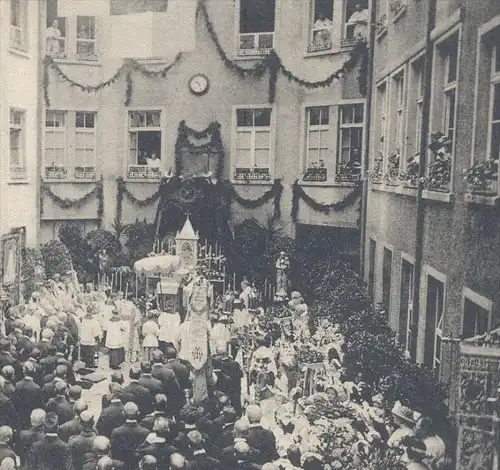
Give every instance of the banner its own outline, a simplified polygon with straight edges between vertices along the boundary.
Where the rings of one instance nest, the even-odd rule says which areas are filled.
[[[57,12],[59,17],[78,16],[107,16],[110,12],[110,0],[58,0],[57,7]],[[119,0],[126,3],[126,0]]]
[[[106,19],[109,24],[107,29],[111,31],[111,42],[110,49],[106,54],[113,57],[142,59],[149,58],[173,58],[179,51],[192,51],[195,47],[195,36],[197,0],[169,0],[167,11],[144,11],[139,13],[117,14],[111,15]]]

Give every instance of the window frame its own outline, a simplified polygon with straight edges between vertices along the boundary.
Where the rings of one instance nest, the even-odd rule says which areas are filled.
[[[457,142],[456,135],[456,128],[458,121],[458,106],[460,67],[460,63],[462,36],[462,27],[460,23],[445,32],[445,33],[435,40],[432,69],[431,106],[431,115],[430,126],[431,132],[442,132],[446,136],[445,132],[449,124],[446,114],[446,106],[447,96],[454,92],[455,99],[453,121],[453,127],[450,127],[454,132],[451,148],[451,157],[450,180],[447,187],[431,189],[434,191],[449,193],[453,192],[454,186],[454,174]],[[448,48],[448,43],[456,34],[456,76],[454,82],[448,82],[447,78],[449,61],[449,53],[443,57],[442,51],[444,47]],[[426,167],[426,175],[430,176],[430,164],[434,161],[432,153],[428,148],[428,155]]]
[[[408,73],[406,64],[393,71],[389,77],[388,84],[388,97],[386,97],[386,115],[388,115],[388,131],[387,136],[388,142],[385,148],[385,163],[384,168],[387,173],[390,162],[388,158],[399,150],[399,173],[403,167],[402,165],[406,160],[406,154],[405,150],[407,138],[406,131],[407,103],[408,87]],[[402,91],[399,84],[402,80],[403,84]],[[391,125],[394,120],[394,126]]]
[[[46,109],[45,111],[43,139],[44,164],[44,168],[51,167],[59,167],[61,166],[65,168],[68,166],[68,114],[69,110],[55,109]],[[49,163],[47,160],[47,129],[59,129],[59,131],[50,131],[53,133],[59,133],[64,134],[64,164],[60,165]],[[47,112],[58,113],[64,113],[64,127],[47,127]],[[55,146],[51,149],[54,150]]]
[[[305,133],[305,146],[304,150],[305,154],[304,167],[304,172],[308,169],[312,163],[319,163],[320,159],[318,157],[317,162],[312,161],[309,154],[310,150],[310,132],[319,132],[320,134],[319,147],[315,150],[319,151],[318,155],[320,155],[322,149],[326,149],[328,154],[332,152],[331,143],[334,137],[331,135],[332,127],[333,110],[331,105],[314,105],[305,107],[305,123],[306,127],[304,131]],[[315,108],[327,108],[328,116],[328,124],[310,125],[310,111]],[[321,147],[321,134],[327,131],[330,135],[327,141],[327,147]],[[326,170],[328,170],[327,161],[324,161]],[[321,117],[321,110],[320,112],[320,119]]]
[[[139,179],[147,181],[149,180],[154,181],[161,179],[165,167],[166,151],[166,132],[165,127],[166,111],[164,107],[158,106],[135,106],[125,108],[124,118],[125,120],[125,140],[125,170],[126,178],[135,180]],[[130,163],[130,129],[133,129],[132,132],[137,132],[149,129],[153,131],[159,131],[161,140],[160,149],[161,153],[160,155],[159,172],[152,172],[147,170],[147,165],[134,164]],[[160,111],[160,124],[159,129],[157,126],[148,128],[149,127],[129,127],[129,113],[134,111],[139,112],[143,112]],[[136,168],[141,168],[144,174],[138,176],[132,175],[134,166]]]
[[[337,175],[342,165],[347,165],[347,163],[342,163],[341,159],[342,153],[342,133],[343,129],[352,129],[356,128],[361,130],[361,134],[359,150],[359,162],[361,166],[363,155],[363,141],[365,129],[366,117],[366,102],[362,100],[357,101],[353,100],[349,103],[340,102],[337,109],[338,125],[336,138],[337,144],[336,149],[335,174]],[[341,120],[343,109],[348,106],[356,106],[361,104],[363,116],[361,123],[355,123],[343,124]],[[351,158],[348,163],[352,163]]]
[[[97,157],[97,129],[98,125],[97,118],[98,120],[97,112],[92,111],[80,110],[75,110],[75,134],[74,155],[75,167],[96,167]],[[91,134],[93,137],[93,144],[92,148],[93,152],[93,159],[94,163],[89,165],[90,164],[84,163],[78,164],[77,157],[77,150],[83,149],[84,152],[90,148],[89,146],[81,147],[77,146],[77,134],[82,134],[86,135]],[[78,127],[76,124],[76,118],[78,113],[82,113],[85,115],[90,114],[94,114],[94,128],[82,127]],[[84,121],[86,118],[84,115]],[[90,131],[87,129],[92,129]]]
[[[26,143],[26,132],[27,110],[19,107],[9,107],[9,140],[8,177],[9,180],[27,180],[27,166]],[[20,154],[19,159],[19,163],[16,165],[12,164],[11,157],[12,159],[11,150],[11,138],[10,133],[12,130],[16,130],[20,131],[19,144],[18,150]],[[11,122],[11,117],[12,113],[20,113],[21,124],[16,124],[15,122]]]
[[[334,21],[335,1],[344,3],[344,0],[330,0],[332,5],[332,18],[329,18],[332,23],[330,30],[330,39],[329,44],[326,40],[323,44],[314,44],[314,32],[323,30],[314,28],[316,13],[316,0],[308,0],[309,6],[307,28],[305,37],[307,38],[306,54],[318,55],[331,53],[333,48],[334,40],[333,36],[336,31]]]
[[[78,15],[76,18],[76,24],[74,29],[75,33],[74,35],[75,47],[75,60],[83,62],[96,62],[98,59],[98,48],[97,50],[98,42],[98,17],[94,16]],[[93,27],[94,37],[86,39],[77,37],[79,33],[78,26],[78,22],[79,18],[91,18],[93,22]],[[94,45],[93,46],[93,53],[79,53],[78,50],[79,43],[83,43]],[[70,35],[71,41],[73,40]]]
[[[487,331],[490,331],[492,326],[492,321],[493,301],[488,298],[469,288],[464,285],[462,289],[461,302],[461,313],[462,311],[460,329],[461,334],[463,334],[464,327],[465,321],[465,304],[466,300],[487,311],[488,313],[487,327]]]
[[[375,151],[373,154],[377,156],[370,163],[370,167],[373,171],[376,167],[377,160],[381,159],[381,168],[382,173],[379,178],[374,182],[381,182],[381,180],[385,171],[388,157],[388,131],[390,127],[389,99],[390,87],[389,77],[385,77],[376,83],[375,87],[376,91],[375,101],[375,113],[378,118],[374,120],[375,126],[372,139],[372,147]],[[381,103],[380,89],[384,87],[383,103]]]
[[[253,183],[268,184],[275,178],[275,161],[276,139],[276,124],[277,120],[276,113],[276,106],[268,104],[240,105],[232,105],[231,148],[231,162],[230,177],[233,182],[241,182],[241,180],[235,178],[237,165],[236,161],[238,128],[237,123],[237,111],[243,109],[249,109],[253,110],[260,109],[270,109],[271,111],[269,131],[270,133],[269,139],[270,143],[269,154],[269,163],[268,167],[269,173],[269,180],[249,180]],[[264,129],[264,126],[258,126],[259,129]],[[255,163],[255,153],[252,158]],[[263,165],[256,168],[266,168]],[[255,129],[254,125],[251,129]]]
[[[9,0],[9,47],[19,51],[27,52],[29,48],[28,34],[29,30],[29,19],[28,17],[29,13],[27,0]],[[13,24],[12,19],[13,2],[18,2],[19,8],[19,25]],[[18,33],[21,38],[21,42],[15,41],[13,31],[18,31]]]
[[[500,39],[497,44],[492,47],[492,53],[490,56],[490,76],[489,99],[488,122],[488,133],[486,155],[487,159],[492,159],[492,148],[493,126],[500,126],[500,119],[494,121],[493,117],[494,111],[495,94],[496,92],[495,88],[499,86],[498,92],[500,95],[500,70],[495,72],[495,64],[497,60],[500,62],[500,53]],[[495,160],[499,160],[500,156],[499,154]]]
[[[411,350],[413,335],[413,321],[415,317],[415,313],[413,309],[414,303],[415,270],[415,258],[401,251],[400,264],[400,285],[399,300],[401,303],[402,285],[402,278],[404,263],[411,265],[411,282],[409,287],[407,311],[405,330],[405,341],[404,345],[406,358],[416,359],[416,354],[417,344],[415,344],[415,357],[412,357]],[[398,329],[401,330],[401,324]],[[418,328],[418,324],[414,325]],[[401,310],[401,304],[400,307],[400,312]]]
[[[234,32],[234,55],[236,59],[243,60],[250,60],[256,57],[266,56],[270,54],[271,49],[276,49],[277,39],[279,36],[279,30],[280,20],[279,22],[281,7],[281,0],[275,0],[275,8],[274,29],[273,33],[261,33],[264,34],[273,34],[273,47],[269,49],[263,49],[259,50],[258,48],[252,49],[248,49],[248,53],[242,53],[240,34],[260,34],[258,33],[240,33],[240,22],[241,2],[245,0],[237,0],[235,3]]]
[[[391,317],[391,313],[393,305],[393,296],[394,294],[392,285],[394,280],[394,272],[395,250],[393,245],[387,244],[382,244],[381,257],[381,303],[384,308],[386,307],[384,304],[384,267],[385,255],[386,251],[391,252],[390,269],[390,277],[388,297],[388,304],[385,313],[390,324]]]
[[[412,156],[417,158],[420,156],[421,148],[422,122],[423,102],[424,102],[423,89],[425,78],[425,51],[423,51],[410,60],[408,68],[407,79],[408,84],[407,93],[407,103],[406,110],[407,114],[406,121],[406,133],[407,139],[406,151],[402,161],[405,165]],[[416,122],[414,135],[410,138],[410,122]]]

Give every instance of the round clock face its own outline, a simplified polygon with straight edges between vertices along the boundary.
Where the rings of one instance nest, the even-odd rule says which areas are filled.
[[[196,95],[203,95],[208,91],[209,87],[209,82],[208,77],[202,74],[197,74],[192,77],[189,81],[189,88],[192,93]]]

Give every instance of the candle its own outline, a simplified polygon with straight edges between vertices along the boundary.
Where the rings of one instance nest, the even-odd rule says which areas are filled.
[[[236,290],[236,280],[235,273],[233,273],[233,282],[234,290]]]
[[[136,300],[138,297],[138,277],[137,273],[135,277],[136,291]]]

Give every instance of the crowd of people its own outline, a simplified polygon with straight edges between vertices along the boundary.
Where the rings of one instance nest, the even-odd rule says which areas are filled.
[[[343,379],[341,339],[332,325],[322,325],[312,336],[308,329],[308,310],[299,293],[293,293],[289,308],[293,319],[288,326],[267,320],[262,309],[250,313],[247,308],[249,287],[244,285],[241,300],[236,299],[231,312],[211,313],[209,339],[213,372],[206,401],[193,403],[193,375],[190,363],[179,357],[182,322],[178,312],[142,311],[121,293],[112,296],[100,287],[83,292],[69,276],[58,276],[39,287],[26,304],[10,308],[5,323],[5,336],[0,342],[0,470],[23,468],[28,470],[181,469],[191,470],[248,469],[276,470],[346,468],[363,468],[373,454],[395,449],[404,467],[413,470],[439,468],[444,460],[444,442],[432,429],[432,422],[397,403],[392,413],[386,413],[365,383]],[[304,393],[303,370],[296,356],[301,344],[316,344],[327,352],[322,370],[308,385],[309,393]],[[99,413],[92,408],[82,391],[103,380],[109,381],[108,392],[102,395]],[[103,353],[109,356],[110,371],[102,368]],[[341,435],[336,444],[326,444],[326,437]]]

